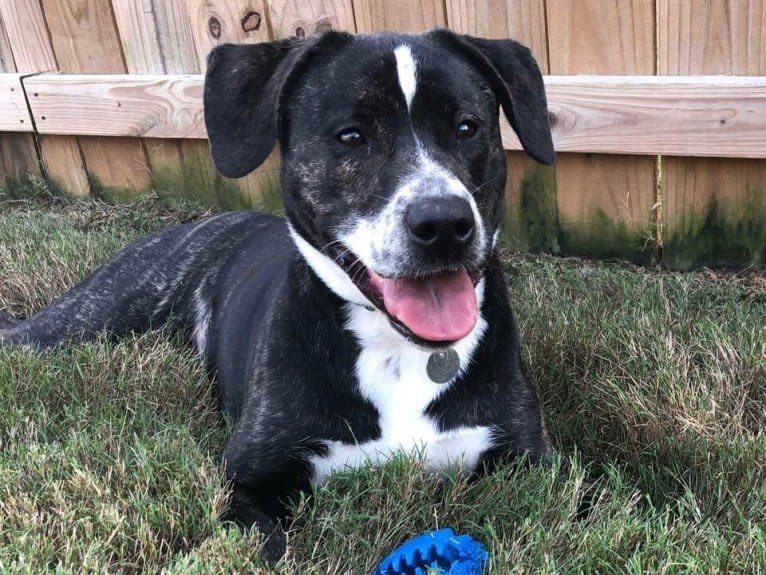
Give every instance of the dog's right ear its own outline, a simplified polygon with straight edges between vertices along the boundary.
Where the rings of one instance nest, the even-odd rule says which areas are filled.
[[[213,49],[209,55],[204,90],[204,117],[213,157],[217,169],[225,176],[234,178],[245,176],[256,168],[268,157],[278,137],[280,105],[288,84],[311,53],[325,44],[351,37],[344,33],[328,32],[324,34],[304,39],[293,39],[246,45],[223,44]]]
[[[552,164],[556,159],[549,122],[544,83],[540,70],[529,49],[518,42],[508,39],[496,40],[460,35],[446,29],[436,29],[429,34],[434,38],[450,48],[458,50],[478,67],[492,87],[506,116],[517,135],[524,149],[531,157],[544,164]]]
[[[215,47],[209,55],[204,88],[204,110],[205,122],[215,165],[223,175],[234,178],[244,176],[252,171],[265,160],[273,148],[276,141],[278,100],[282,85],[287,74],[284,65],[295,59],[287,56],[298,47],[294,41],[240,45],[226,44]]]

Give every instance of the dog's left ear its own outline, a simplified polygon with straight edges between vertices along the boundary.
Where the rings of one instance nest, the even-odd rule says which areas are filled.
[[[545,92],[542,76],[538,66],[527,47],[513,40],[492,40],[456,34],[448,30],[438,29],[431,33],[436,40],[467,57],[479,70],[491,85],[507,118],[517,135],[525,151],[534,159],[544,164],[553,164],[556,158],[551,135]]]
[[[320,47],[330,44],[349,42],[350,35],[337,32],[328,32],[319,36],[246,45],[223,44],[213,49],[209,55],[204,88],[204,116],[214,162],[218,170],[225,176],[234,178],[245,176],[265,161],[274,146],[278,136],[280,107],[284,94],[304,62]]]

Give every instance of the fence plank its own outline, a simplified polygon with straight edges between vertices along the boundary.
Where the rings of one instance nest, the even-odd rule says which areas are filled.
[[[766,3],[762,0],[709,0],[703,3],[689,2],[682,0],[658,0],[659,41],[658,46],[659,74],[685,75],[708,74],[766,75]]]
[[[67,73],[86,73],[97,74],[124,73],[126,69],[114,20],[114,16],[109,0],[41,0],[54,54],[60,70]],[[92,178],[92,182],[108,192],[118,192],[126,189],[141,190],[148,188],[151,182],[148,162],[140,140],[134,139],[107,139],[96,137],[80,137],[79,142],[88,172]]]
[[[553,121],[554,144],[558,151],[575,152],[655,155],[659,154],[748,158],[765,158],[766,151],[766,78],[707,76],[681,77],[626,76],[548,76],[546,80],[546,90]],[[517,139],[508,124],[503,122],[504,145],[509,149],[521,149]]]
[[[252,43],[270,41],[266,3],[261,0],[185,0],[190,20],[192,37],[200,69],[204,73],[207,56],[212,48],[224,42],[241,43]]]
[[[591,157],[578,154],[560,154],[556,170],[556,185],[562,249],[568,253],[604,256],[621,256],[644,260],[651,257],[651,250],[645,250],[646,240],[653,232],[652,208],[656,198],[655,159],[651,157],[632,158],[603,156]],[[550,74],[655,74],[654,28],[654,0],[617,0],[607,3],[600,0],[547,0]]]
[[[10,180],[22,177],[27,173],[39,173],[39,162],[37,161],[34,138],[32,134],[21,132],[1,132],[0,137],[0,187],[8,184]],[[0,73],[10,74],[17,71],[6,30],[5,22],[3,16],[3,12],[0,8]]]
[[[142,0],[112,0],[112,7],[127,70],[130,74],[161,74],[167,72],[164,65],[159,33],[154,15],[153,2],[147,3]]]
[[[36,72],[56,70],[57,64],[50,42],[47,28],[40,5],[38,0],[0,0],[0,11],[8,24],[9,41],[17,67],[22,72]],[[55,184],[73,195],[83,196],[89,194],[90,186],[76,138],[68,136],[37,136],[40,153],[47,177]]]
[[[179,2],[153,2],[148,5],[145,0],[111,0],[128,72],[134,74],[193,74],[201,72],[194,47],[187,5]]]
[[[163,155],[172,152],[171,140],[147,140],[145,145],[153,157],[153,170],[155,186],[212,203],[225,204],[220,200],[224,181],[214,165],[207,140],[183,140],[177,146],[180,162],[175,171],[172,166],[176,160],[174,152],[171,158],[163,159]],[[189,7],[186,2],[154,2],[153,7],[165,72],[173,74],[190,73],[199,73],[201,69],[194,43]]]
[[[297,36],[303,36],[330,29],[356,32],[352,0],[269,0],[268,7],[273,39],[277,40]]]
[[[176,3],[147,3],[142,0],[111,0],[117,28],[121,42],[127,70],[130,74],[164,74],[169,72],[165,60],[165,48],[170,47],[170,53],[183,53],[182,45],[180,46],[177,38],[172,38],[164,31],[160,31],[155,7],[172,5],[177,8],[182,6]],[[148,141],[143,141],[155,185],[156,181],[154,174],[181,170],[182,159],[181,142],[173,141],[157,148]],[[192,57],[188,64],[196,68],[196,61],[192,52]],[[196,70],[186,70],[191,72]]]
[[[530,48],[544,73],[548,71],[548,53],[544,3],[537,0],[446,0],[447,22],[450,29],[465,34],[489,38],[510,38],[520,41]]]
[[[14,179],[18,179],[29,173],[40,174],[40,167],[36,153],[34,137],[32,134],[19,132],[1,132],[0,137],[0,186],[4,186]],[[2,10],[0,10],[0,73],[12,73],[17,71],[7,34]],[[8,0],[0,0],[5,3]],[[4,8],[1,3],[0,8]]]
[[[11,132],[2,132],[0,136],[0,188],[7,184],[9,179],[13,180],[21,178],[28,174],[40,175],[38,158],[36,153],[33,136],[29,133]]]
[[[122,75],[39,75],[25,79],[25,85],[30,97],[30,106],[37,121],[38,132],[45,134],[71,134],[85,136],[116,136],[162,138],[205,138],[202,98],[203,81],[201,75],[156,75],[126,74]],[[82,110],[89,110],[87,115],[82,114]]]
[[[676,158],[664,157],[662,161],[662,181],[664,204],[664,260],[677,267],[687,267],[701,263],[736,265],[766,263],[766,160]],[[659,0],[658,7],[659,74],[717,74],[766,75],[766,0],[712,0],[702,3],[679,0]]]
[[[131,74],[175,74],[200,72],[194,47],[186,4],[177,2],[153,2],[148,4],[142,0],[111,0],[128,70]],[[207,143],[193,140],[168,140],[146,139],[144,145],[151,169],[153,183],[155,188],[184,196],[207,200],[212,199],[220,180],[210,158],[204,170],[200,162],[194,162],[194,170],[185,165],[185,158],[199,156],[200,148],[210,156]],[[194,110],[194,122],[202,123],[201,110]],[[172,107],[171,114],[179,113],[179,107],[168,101]],[[177,130],[178,124],[165,122]],[[158,118],[165,113],[160,112]]]
[[[8,0],[0,0],[0,73],[11,73],[17,71],[15,63],[5,27],[3,16],[2,3]]]
[[[10,47],[12,51],[17,70],[21,72],[47,72],[57,70],[57,65],[47,35],[47,30],[38,0],[0,0],[0,12],[3,18]]]
[[[584,74],[652,74],[655,68],[654,37],[654,0],[616,0],[606,3],[599,0],[546,0],[550,44],[550,55],[551,73]]]
[[[395,31],[405,33],[411,33],[427,31],[435,27],[446,25],[446,14],[444,5],[441,0],[422,0],[415,2],[407,0],[353,0],[354,13],[358,32],[362,33],[378,31]]]
[[[21,82],[21,75],[17,74],[0,73],[0,131],[5,132],[33,132],[33,127],[25,99]]]
[[[761,77],[547,76],[545,80],[551,113],[554,119],[553,133],[556,149],[563,152],[655,155],[659,152],[680,155],[766,158],[766,78]],[[205,138],[202,105],[202,75],[131,74],[127,75],[74,75],[40,74],[24,80],[39,132],[45,134],[99,135],[157,138]],[[503,119],[504,144],[508,150],[521,150],[520,143]]]

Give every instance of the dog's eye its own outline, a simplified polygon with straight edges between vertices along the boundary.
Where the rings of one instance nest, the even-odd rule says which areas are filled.
[[[358,147],[363,145],[366,143],[365,139],[359,130],[354,128],[350,128],[343,130],[336,135],[336,139],[341,143],[349,147]]]
[[[475,136],[478,130],[478,126],[477,123],[471,120],[464,120],[457,124],[456,131],[456,135],[459,140],[464,140],[469,139]]]

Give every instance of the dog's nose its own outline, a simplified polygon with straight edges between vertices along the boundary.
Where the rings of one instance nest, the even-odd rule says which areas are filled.
[[[474,234],[475,222],[473,212],[468,201],[460,196],[447,196],[438,198],[426,197],[416,200],[407,207],[405,218],[407,227],[414,242],[419,245],[447,256],[456,249],[462,248],[470,241]]]

